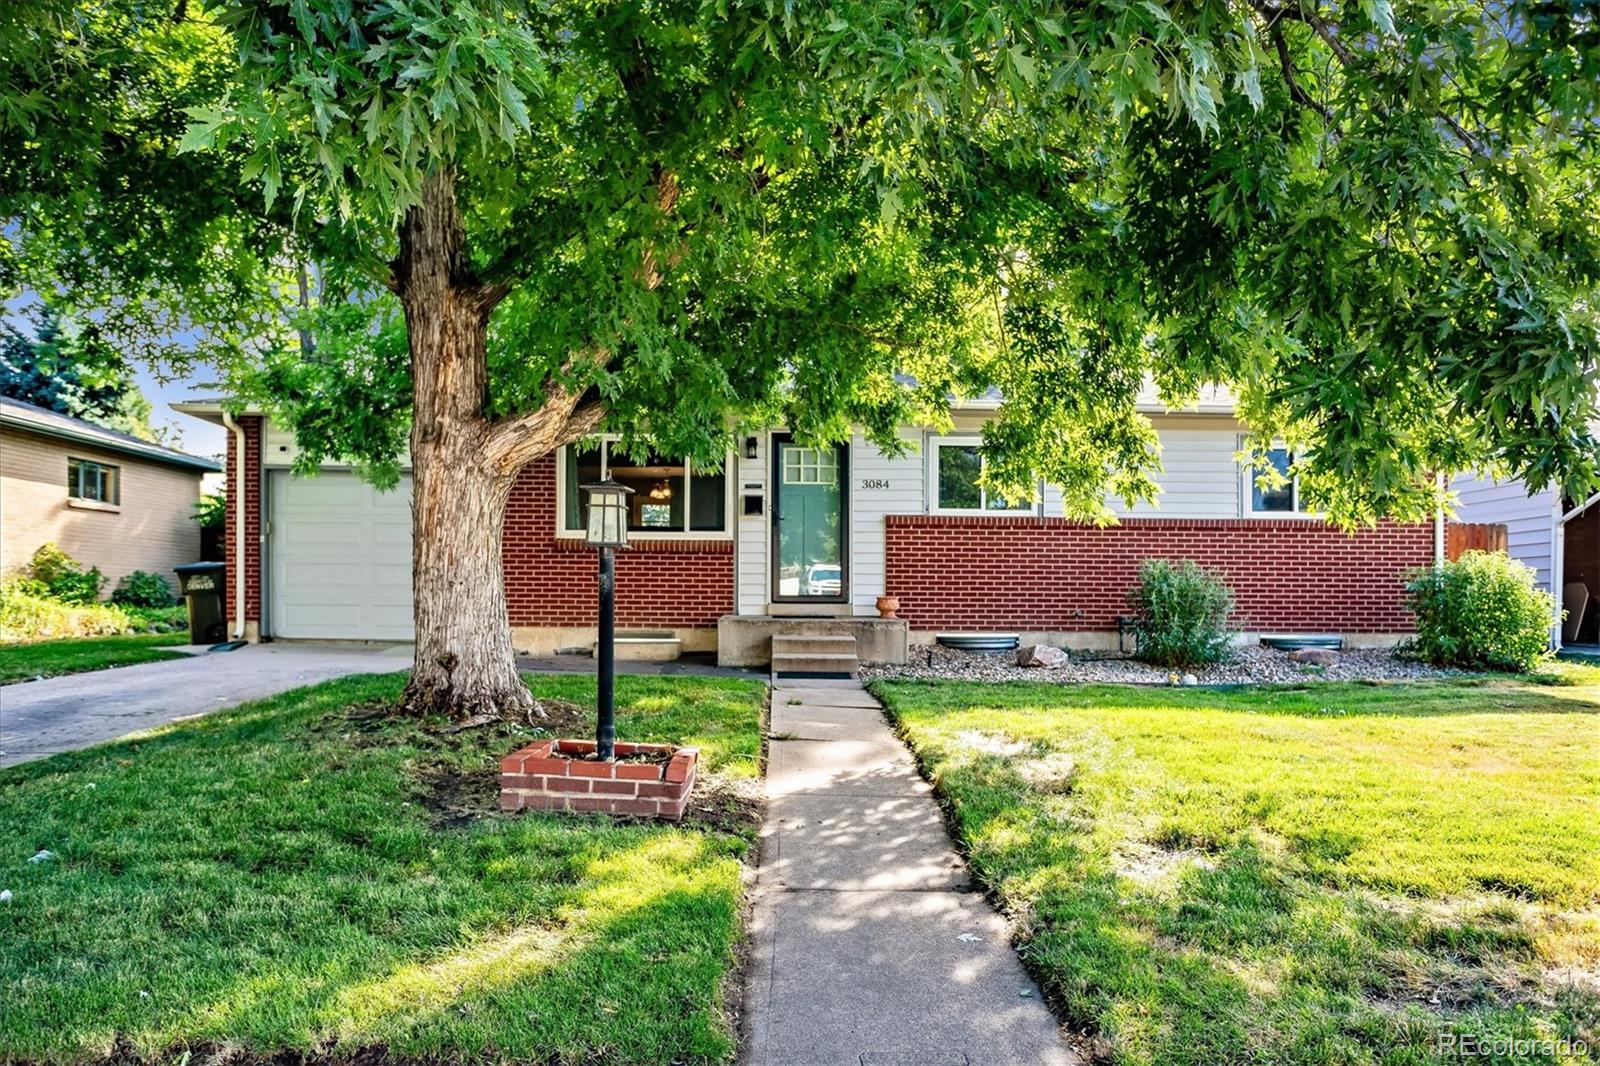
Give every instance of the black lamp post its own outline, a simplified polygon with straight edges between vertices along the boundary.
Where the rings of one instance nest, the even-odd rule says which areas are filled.
[[[597,759],[609,762],[614,756],[615,729],[614,710],[614,610],[615,602],[614,549],[627,547],[628,506],[627,498],[634,490],[608,478],[601,482],[582,486],[588,500],[586,542],[599,550],[599,609],[597,651]]]

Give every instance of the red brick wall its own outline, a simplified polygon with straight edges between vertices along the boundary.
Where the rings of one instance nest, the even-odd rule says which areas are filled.
[[[556,538],[556,472],[554,455],[535,461],[521,472],[509,500],[504,529],[503,555],[510,622],[514,626],[593,626],[596,618],[596,552],[579,540]],[[636,540],[631,548],[617,552],[616,575],[617,625],[633,627],[709,628],[734,610],[734,557],[732,540]]]
[[[968,516],[891,515],[886,517],[886,585],[913,628],[1003,629],[1041,631],[1115,630],[1117,616],[1127,614],[1127,592],[1135,585],[1138,566],[1146,558],[1190,559],[1225,576],[1237,599],[1235,624],[1254,630],[1387,633],[1408,632],[1414,623],[1403,605],[1403,572],[1432,562],[1432,527],[1387,522],[1352,535],[1315,521],[1238,519],[1124,519],[1118,527],[1098,528],[1055,519],[1031,520]]]
[[[261,591],[261,459],[263,417],[248,416],[236,419],[245,436],[244,493],[246,504],[246,579],[245,616],[247,621],[258,621],[260,617]],[[225,561],[228,566],[224,604],[231,638],[234,616],[234,600],[237,577],[238,556],[236,551],[238,491],[239,486],[237,444],[234,432],[228,431],[226,469],[228,502],[224,535]]]

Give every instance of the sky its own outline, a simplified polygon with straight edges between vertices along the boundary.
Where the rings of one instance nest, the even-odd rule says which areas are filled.
[[[146,365],[131,359],[135,382],[153,406],[151,420],[156,427],[174,430],[180,439],[167,442],[189,453],[219,459],[225,450],[226,431],[221,427],[172,410],[169,404],[186,400],[213,399],[221,394],[215,370],[207,366],[198,366],[182,378],[163,380]],[[33,336],[33,324],[26,313],[36,301],[31,294],[25,294],[6,303],[0,314],[0,322]]]

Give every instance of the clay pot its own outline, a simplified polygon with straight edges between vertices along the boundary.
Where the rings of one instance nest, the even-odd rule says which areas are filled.
[[[881,618],[890,619],[897,618],[896,613],[900,607],[900,603],[897,597],[889,595],[878,596],[875,604]]]

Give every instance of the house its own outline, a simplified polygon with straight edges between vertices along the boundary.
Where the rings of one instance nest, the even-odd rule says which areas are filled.
[[[701,470],[668,455],[637,463],[607,451],[564,449],[533,462],[519,477],[508,504],[503,552],[510,621],[517,649],[540,654],[588,645],[594,638],[596,558],[584,545],[581,485],[608,474],[633,488],[631,548],[618,554],[616,585],[618,626],[652,632],[675,649],[717,652],[724,663],[765,663],[773,636],[820,630],[855,634],[862,658],[895,661],[942,631],[1007,631],[1068,646],[1114,648],[1139,563],[1148,557],[1190,558],[1224,573],[1237,594],[1239,623],[1250,632],[1340,634],[1352,645],[1390,645],[1413,627],[1404,603],[1403,575],[1436,558],[1435,526],[1388,522],[1350,535],[1301,510],[1294,484],[1268,491],[1236,459],[1243,431],[1226,396],[1212,395],[1181,411],[1146,402],[1165,449],[1160,503],[1125,509],[1117,526],[1098,528],[1064,520],[1059,493],[1043,484],[1030,500],[1000,500],[978,487],[980,429],[999,404],[992,397],[955,405],[950,432],[906,428],[907,455],[887,456],[860,436],[833,448],[806,448],[778,429],[741,437],[720,471]],[[248,637],[395,640],[411,639],[409,480],[382,494],[336,466],[309,478],[292,476],[293,435],[257,413],[228,418],[216,402],[175,407],[230,426],[228,555],[230,610]],[[875,601],[889,593],[899,599],[901,621],[880,621]]]
[[[200,558],[201,533],[193,515],[204,475],[222,470],[218,463],[13,399],[0,397],[0,573],[9,574],[27,565],[41,544],[53,542],[84,565],[98,567],[105,576],[108,593],[127,574],[137,569],[160,574],[176,585],[172,567]]]
[[[1475,473],[1464,473],[1451,483],[1458,499],[1456,514],[1463,522],[1499,524],[1505,526],[1507,553],[1534,569],[1539,586],[1556,595],[1556,615],[1551,626],[1554,645],[1600,645],[1600,493],[1579,501],[1564,496],[1553,486],[1533,493],[1519,480],[1501,480]]]

